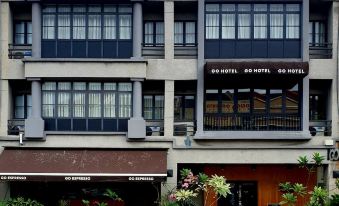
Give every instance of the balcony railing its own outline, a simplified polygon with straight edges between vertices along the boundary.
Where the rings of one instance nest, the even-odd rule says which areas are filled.
[[[142,56],[146,58],[156,59],[160,59],[164,58],[164,44],[153,44],[143,43],[142,46]]]
[[[332,134],[332,121],[330,120],[310,120],[309,123],[309,129],[312,136],[331,136]]]
[[[197,49],[197,45],[195,44],[189,46],[175,45],[174,50],[174,54],[175,58],[182,59],[192,59],[197,58],[198,53]]]
[[[31,44],[9,44],[8,54],[8,58],[11,59],[20,59],[33,56],[32,55],[32,48]]]
[[[204,119],[204,130],[209,131],[301,131],[301,117],[297,115],[290,114],[286,115],[280,114],[268,114],[270,115],[264,114],[205,114]]]
[[[19,135],[19,133],[24,131],[25,120],[23,119],[11,119],[13,120],[8,120],[8,135]]]
[[[332,58],[332,43],[310,43],[309,46],[309,50],[310,58],[313,59],[328,59]]]

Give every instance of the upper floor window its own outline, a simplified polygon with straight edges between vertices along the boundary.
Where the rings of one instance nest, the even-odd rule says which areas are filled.
[[[42,87],[42,116],[49,121],[45,121],[49,124],[46,130],[59,130],[92,131],[117,131],[120,126],[127,123],[127,119],[131,116],[132,108],[132,83],[100,82],[45,82]],[[123,123],[121,121],[119,126],[119,120],[124,120]]]
[[[16,23],[15,21],[14,36],[14,44],[32,44],[32,23],[29,21],[17,21]]]
[[[56,6],[52,5],[44,6],[43,13],[43,39],[65,39],[67,40],[72,39],[76,40],[83,39],[93,40],[102,39],[131,39],[132,35],[132,7],[125,5],[90,5],[86,6],[76,5],[60,5]]]
[[[19,94],[21,95],[16,95],[14,99],[15,104],[14,109],[14,119],[23,119],[27,118],[31,116],[32,104],[32,98],[30,94]]]
[[[163,120],[164,118],[164,96],[162,95],[144,95],[143,99],[144,111],[144,118],[147,120]]]
[[[325,46],[326,40],[326,29],[325,22],[319,21],[312,21],[310,22],[309,23],[309,42],[311,46]]]
[[[146,21],[144,24],[144,45],[147,46],[164,46],[164,22],[156,21]]]
[[[195,118],[195,96],[193,95],[176,95],[174,99],[174,119],[177,121],[193,121]]]
[[[205,36],[206,39],[300,39],[300,4],[206,4]]]
[[[192,21],[176,21],[174,24],[174,44],[177,46],[195,46],[196,44],[196,22]]]

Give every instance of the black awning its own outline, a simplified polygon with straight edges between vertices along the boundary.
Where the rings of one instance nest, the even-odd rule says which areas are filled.
[[[78,181],[89,182],[112,181],[135,182],[157,182],[164,181],[167,176],[167,151],[163,151],[119,150],[97,150],[75,149],[6,149],[0,154],[0,177],[1,181]]]

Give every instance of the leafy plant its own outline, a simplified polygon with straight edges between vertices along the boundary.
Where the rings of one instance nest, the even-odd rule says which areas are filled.
[[[108,197],[113,200],[122,201],[123,201],[118,195],[118,194],[110,189],[107,188],[104,194],[104,196]]]
[[[311,195],[310,202],[306,205],[309,206],[323,206],[327,203],[328,193],[326,190],[320,187],[315,186],[313,190],[314,191],[309,192]]]
[[[107,206],[107,203],[103,202],[99,202],[97,201],[93,203],[97,206]]]
[[[39,201],[33,200],[28,198],[28,199],[23,198],[25,197],[16,197],[18,198],[11,199],[7,201],[6,206],[42,206],[44,205],[38,202]]]
[[[88,200],[84,200],[83,198],[82,203],[84,206],[89,206],[90,205],[90,201]]]
[[[279,204],[283,205],[286,204],[288,206],[294,206],[297,201],[297,196],[292,193],[285,193],[282,195],[282,199],[283,199]]]

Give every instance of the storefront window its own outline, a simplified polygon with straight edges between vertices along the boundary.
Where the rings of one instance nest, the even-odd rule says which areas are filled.
[[[266,113],[267,98],[266,89],[254,89],[253,98],[253,112],[261,114]]]
[[[282,113],[283,99],[283,93],[281,89],[271,89],[270,92],[270,113]]]
[[[208,89],[207,91],[206,89],[205,112],[208,113],[218,113],[218,103],[219,95],[218,90],[214,89]]]
[[[250,111],[251,92],[250,89],[238,89],[238,93],[237,97],[238,101],[237,108],[238,113],[249,113]]]
[[[233,113],[235,108],[234,107],[234,90],[232,89],[226,89],[222,90],[222,113]]]

